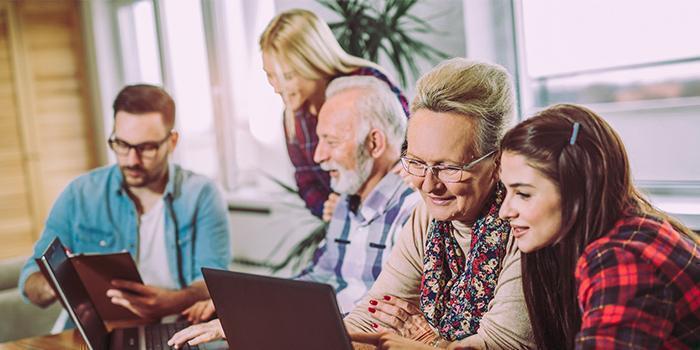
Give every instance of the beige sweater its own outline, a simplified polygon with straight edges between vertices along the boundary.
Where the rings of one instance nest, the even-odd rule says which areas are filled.
[[[349,332],[375,332],[371,325],[376,319],[372,318],[367,310],[369,298],[381,300],[384,295],[392,295],[418,305],[423,264],[424,250],[428,227],[432,219],[424,203],[420,203],[400,233],[398,241],[377,280],[364,298],[344,320]],[[454,344],[466,345],[486,349],[535,349],[534,339],[522,290],[520,259],[520,253],[512,236],[508,242],[501,273],[498,279],[494,297],[489,304],[487,312],[483,315],[477,333]],[[464,253],[469,251],[471,229],[458,222],[453,222],[455,237]]]

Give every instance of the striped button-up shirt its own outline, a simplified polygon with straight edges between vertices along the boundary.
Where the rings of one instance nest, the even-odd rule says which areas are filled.
[[[329,225],[326,237],[315,253],[312,264],[297,279],[327,283],[334,287],[340,309],[345,314],[352,310],[355,305],[365,294],[377,278],[384,262],[388,257],[401,229],[420,200],[420,196],[404,183],[399,175],[389,172],[360,205],[355,213],[350,210],[349,196],[341,195]]]

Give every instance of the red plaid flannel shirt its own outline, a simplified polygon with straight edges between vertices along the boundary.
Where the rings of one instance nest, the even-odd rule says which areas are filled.
[[[295,137],[291,139],[285,129],[285,135],[289,157],[295,169],[295,179],[300,197],[304,200],[306,205],[314,215],[320,218],[323,212],[323,205],[331,192],[330,183],[330,178],[327,172],[322,170],[312,159],[318,142],[318,137],[316,133],[317,117],[309,112],[305,105],[295,113]],[[409,108],[407,100],[399,88],[392,84],[384,74],[373,68],[363,66],[347,75],[356,76],[374,76],[387,83],[400,102],[407,117],[409,114]]]
[[[576,277],[578,284],[578,299],[583,314],[581,330],[575,339],[576,349],[700,349],[700,250],[698,243],[675,231],[669,223],[656,218],[633,216],[619,220],[609,234],[589,245],[577,264]]]

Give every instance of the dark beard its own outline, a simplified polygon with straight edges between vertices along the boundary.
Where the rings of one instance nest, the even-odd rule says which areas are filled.
[[[144,187],[148,185],[151,181],[151,177],[145,169],[139,165],[134,166],[124,166],[120,167],[122,174],[123,180],[125,185],[133,187]],[[127,182],[127,177],[124,170],[127,170],[140,173],[143,176],[141,177],[142,181],[140,183],[134,184]]]

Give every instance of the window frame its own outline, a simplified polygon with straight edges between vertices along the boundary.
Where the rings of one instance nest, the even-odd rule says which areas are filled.
[[[636,186],[645,193],[654,205],[676,217],[693,230],[700,230],[700,181],[678,181],[658,179],[659,180],[641,180],[635,181]],[[523,13],[523,0],[511,0],[512,12],[511,24],[513,30],[512,41],[505,45],[507,50],[512,50],[516,58],[515,69],[510,69],[514,74],[520,113],[516,118],[518,123],[544,106],[537,106],[537,100],[535,94],[533,80],[527,73],[527,60],[525,56]],[[585,104],[597,112],[607,116],[617,113],[629,113],[637,111],[645,111],[656,110],[662,113],[681,108],[693,108],[700,117],[700,97],[686,97],[677,99],[655,100],[645,100],[625,102],[590,104]],[[659,61],[623,66],[610,67],[598,69],[566,73],[571,75],[595,72],[601,72],[624,68],[629,69],[643,67],[650,67],[661,64],[677,64],[700,61],[700,57],[687,57],[673,60]]]

